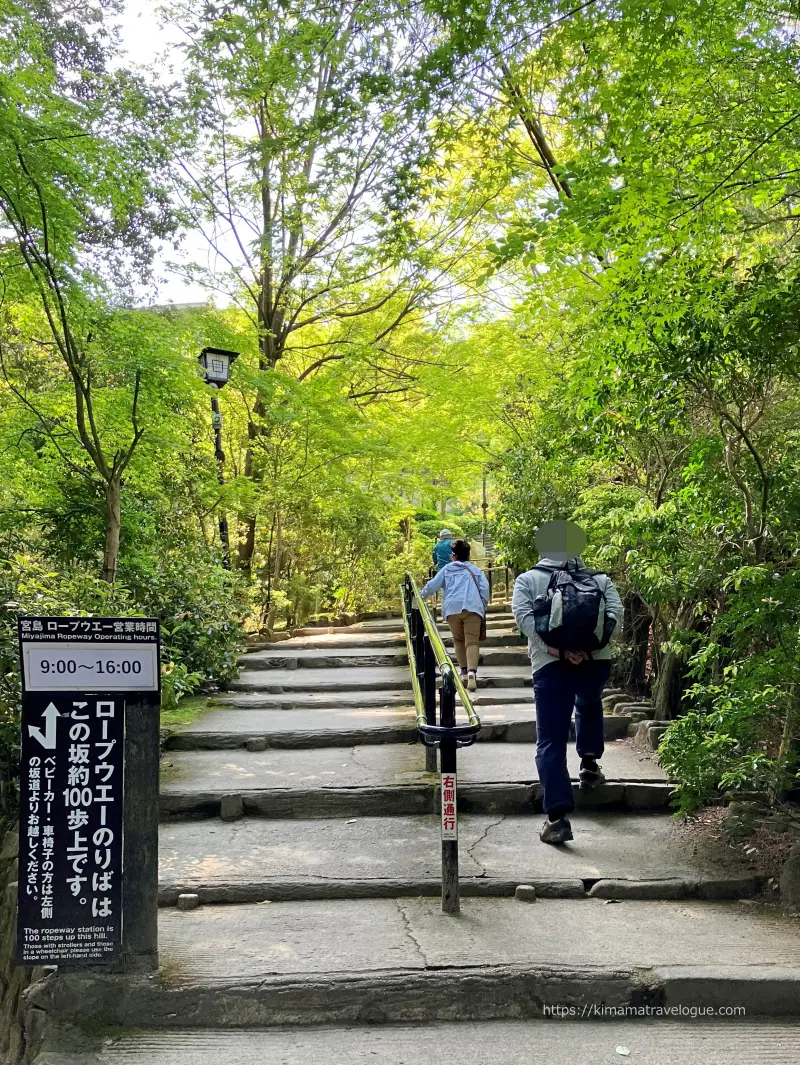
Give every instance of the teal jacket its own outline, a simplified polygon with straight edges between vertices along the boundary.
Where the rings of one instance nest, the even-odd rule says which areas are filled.
[[[437,569],[437,571],[451,562],[452,550],[452,539],[438,540],[432,552],[433,562]]]

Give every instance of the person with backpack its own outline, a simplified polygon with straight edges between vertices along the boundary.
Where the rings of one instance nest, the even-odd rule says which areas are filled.
[[[541,526],[536,535],[536,546],[541,556],[537,565],[517,578],[511,606],[519,629],[527,638],[532,667],[537,729],[537,765],[547,817],[539,836],[544,843],[559,844],[574,839],[568,815],[575,807],[567,762],[567,743],[574,709],[576,725],[577,752],[581,760],[579,778],[582,790],[594,788],[605,781],[599,763],[604,751],[604,723],[601,696],[611,670],[610,642],[622,631],[623,603],[608,574],[586,568],[580,557],[587,538],[578,525],[565,521],[551,521]]]
[[[444,566],[450,563],[452,556],[452,534],[449,530],[445,529],[439,533],[439,538],[433,549],[432,556],[434,569],[438,572]]]
[[[490,592],[487,578],[477,567],[470,563],[470,545],[464,540],[459,539],[452,543],[451,561],[439,569],[437,573],[425,586],[420,593],[424,599],[430,598],[443,588],[442,616],[447,621],[453,636],[456,655],[462,678],[466,679],[468,691],[477,691],[477,674],[480,652],[480,642],[485,636],[485,618]]]

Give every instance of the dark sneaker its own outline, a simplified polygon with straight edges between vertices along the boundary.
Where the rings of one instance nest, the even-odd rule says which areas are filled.
[[[554,822],[546,820],[540,833],[540,837],[541,841],[549,844],[561,844],[573,840],[573,835],[570,822],[566,817],[562,817]]]
[[[600,767],[598,766],[593,769],[584,767],[580,769],[579,776],[580,786],[581,790],[592,790],[605,783],[606,779]]]

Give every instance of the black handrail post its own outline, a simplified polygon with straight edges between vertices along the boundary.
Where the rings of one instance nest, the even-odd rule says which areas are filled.
[[[411,613],[411,630],[414,659],[410,666],[416,673],[421,691],[426,714],[426,722],[430,723],[428,708],[430,698],[435,699],[435,686],[432,688],[428,681],[425,668],[426,652],[428,642],[421,611],[417,603],[412,600]],[[426,747],[426,771],[428,768],[430,756]],[[434,711],[434,724],[435,722],[435,709]]]
[[[457,793],[457,742],[453,735],[443,735],[440,744],[440,790],[442,837],[442,910],[446,913],[460,913]],[[442,685],[440,691],[440,723],[443,728],[454,729],[456,724],[455,686],[452,674],[448,667],[442,670]]]
[[[424,653],[423,670],[421,686],[423,693],[426,723],[435,726],[436,722],[436,688],[437,666],[435,654],[427,635],[424,641]],[[426,746],[426,772],[435,773],[437,768],[436,748],[432,746]]]
[[[412,613],[413,591],[410,576],[406,573],[403,584],[404,598],[404,606],[405,612],[410,624],[411,624]]]
[[[491,602],[493,599],[493,567],[490,565],[487,569],[487,575],[489,586],[489,601]]]
[[[414,656],[414,662],[410,665],[415,669],[424,693],[424,650],[426,639],[425,628],[421,613],[417,605],[413,603],[411,611],[411,632]]]

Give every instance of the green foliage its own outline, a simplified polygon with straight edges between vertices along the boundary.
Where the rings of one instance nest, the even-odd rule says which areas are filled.
[[[680,780],[679,799],[683,810],[692,810],[721,790],[767,791],[772,795],[793,787],[800,778],[800,688],[800,574],[793,568],[783,573],[766,566],[745,566],[732,573],[725,583],[730,592],[724,613],[718,614],[711,629],[690,660],[692,681],[687,694],[692,709],[669,728],[660,749],[662,764]]]
[[[120,582],[128,586],[140,612],[160,619],[163,648],[164,705],[172,710],[180,697],[210,683],[220,686],[238,674],[238,658],[243,648],[244,621],[246,606],[240,580],[221,567],[218,560],[208,553],[173,550],[146,565],[122,566]]]
[[[440,528],[474,540],[482,531],[483,482],[487,482],[491,534],[508,562],[523,569],[535,560],[534,532],[547,519],[573,517],[587,528],[587,561],[614,574],[630,608],[625,657],[671,727],[662,747],[687,810],[724,788],[781,790],[796,779],[800,520],[800,229],[800,68],[797,29],[773,0],[590,4],[425,0],[424,4],[253,0],[169,5],[185,41],[180,87],[166,90],[126,66],[106,22],[76,5],[0,0],[0,555],[6,599],[43,612],[148,612],[163,619],[165,702],[232,677],[244,629],[273,631],[315,614],[359,612],[392,602],[405,569],[423,579]],[[178,267],[222,295],[223,307],[132,310],[157,250],[181,226],[212,246],[203,266]],[[196,372],[196,352],[207,343],[240,352],[230,384],[219,394],[224,465],[215,460],[208,394]],[[2,639],[6,758],[13,745],[15,695],[10,606]],[[220,518],[227,518],[235,576],[223,571]]]
[[[434,542],[437,540],[441,531],[446,528],[451,532],[453,539],[463,538],[465,534],[461,523],[461,519],[455,519],[448,517],[444,519],[439,518],[415,522],[415,531],[420,535]]]
[[[55,570],[42,559],[27,555],[16,555],[0,563],[0,709],[0,777],[3,787],[0,797],[0,813],[6,815],[16,803],[14,791],[19,744],[20,687],[17,618],[19,614],[82,616],[95,614],[117,616],[136,613],[129,592],[121,586],[113,586],[77,567]]]
[[[222,684],[237,674],[237,657],[243,646],[242,603],[236,580],[212,559],[198,554],[190,558],[176,553],[153,564],[150,569],[128,569],[121,580],[112,585],[79,565],[52,567],[38,555],[14,555],[0,565],[0,762],[0,777],[9,789],[15,777],[19,740],[20,691],[17,619],[20,614],[79,616],[148,616],[160,619],[162,639],[162,705],[166,711],[174,710],[180,698],[205,686]],[[13,805],[13,794],[3,791],[3,813]]]

